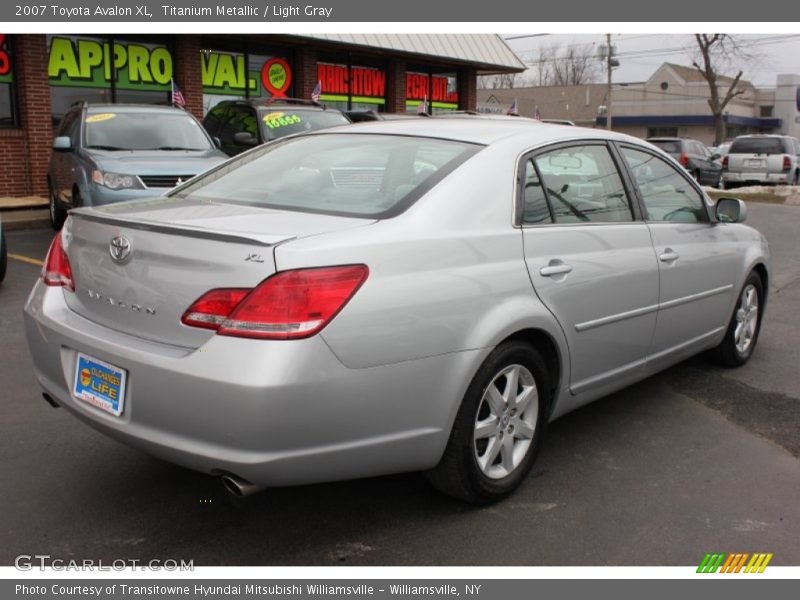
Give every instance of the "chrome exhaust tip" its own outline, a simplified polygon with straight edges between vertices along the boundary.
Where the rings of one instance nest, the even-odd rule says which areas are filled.
[[[235,498],[243,498],[251,496],[264,490],[264,487],[253,483],[232,474],[225,474],[221,476],[221,482],[226,493]]]

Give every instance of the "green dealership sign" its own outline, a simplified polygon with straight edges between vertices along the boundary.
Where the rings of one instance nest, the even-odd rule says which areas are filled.
[[[92,39],[53,36],[50,42],[48,73],[50,84],[54,86],[104,88],[111,88],[112,70],[116,73],[116,89],[148,91],[169,91],[174,73],[173,57],[167,47],[141,43]],[[262,72],[249,70],[244,55],[209,51],[203,51],[200,56],[201,76],[204,93],[244,96],[248,90],[251,95],[260,96],[262,88]]]
[[[64,37],[52,37],[50,47],[48,73],[50,84],[56,86],[106,88],[111,87],[112,65],[116,74],[116,85],[117,89],[148,91],[168,91],[173,74],[173,59],[168,49],[164,47],[155,47],[134,43],[112,43],[89,39],[76,39]]]

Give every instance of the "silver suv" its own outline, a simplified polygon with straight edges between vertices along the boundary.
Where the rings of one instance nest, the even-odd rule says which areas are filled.
[[[797,185],[800,178],[800,167],[797,162],[800,154],[800,142],[791,136],[763,135],[746,135],[735,138],[727,155],[722,158],[723,176],[723,185],[725,189],[750,184],[774,184]]]

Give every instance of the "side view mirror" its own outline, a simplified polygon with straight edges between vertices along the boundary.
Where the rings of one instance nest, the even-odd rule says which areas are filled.
[[[66,136],[58,136],[53,140],[52,147],[53,151],[67,152],[72,150],[72,145],[70,137]]]
[[[233,140],[235,144],[240,145],[245,145],[254,146],[258,144],[258,142],[255,136],[248,132],[238,132],[234,134]]]
[[[716,204],[715,211],[717,221],[724,223],[742,223],[746,221],[747,215],[747,210],[746,205],[741,199],[723,197],[718,200]]]
[[[221,146],[221,141],[219,137],[214,136],[213,138],[212,136],[212,141],[216,148],[220,148]]]
[[[715,153],[711,155],[711,160],[714,161],[715,161],[721,158],[721,155],[717,153]]]

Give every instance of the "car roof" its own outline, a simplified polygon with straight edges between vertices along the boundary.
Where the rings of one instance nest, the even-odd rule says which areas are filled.
[[[508,116],[476,116],[471,118],[438,116],[433,118],[368,121],[353,124],[346,127],[338,127],[321,130],[314,133],[321,135],[346,132],[373,133],[437,138],[488,145],[504,140],[513,141],[516,137],[522,144],[575,139],[608,139],[632,142],[641,145],[641,140],[630,136],[602,129],[593,129],[564,125],[543,123],[537,120]]]

